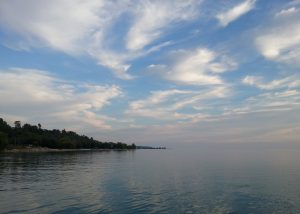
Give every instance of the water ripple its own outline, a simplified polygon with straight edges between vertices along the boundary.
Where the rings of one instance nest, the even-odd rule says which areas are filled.
[[[172,151],[141,151],[132,152],[89,152],[44,153],[28,154],[5,154],[0,156],[0,213],[20,213],[24,214],[47,213],[61,214],[70,213],[188,213],[300,213],[300,187],[298,183],[300,176],[300,158],[298,153],[292,152],[282,164],[282,155],[270,154],[266,151],[259,156],[255,154],[255,159],[248,158],[253,154],[244,153],[240,154],[226,152],[226,155],[218,152],[217,158],[213,158],[216,151],[192,151],[188,153]]]

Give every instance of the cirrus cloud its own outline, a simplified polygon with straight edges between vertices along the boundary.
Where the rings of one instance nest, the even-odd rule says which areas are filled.
[[[263,77],[259,76],[252,76],[248,75],[242,79],[242,83],[247,85],[254,86],[258,88],[266,90],[270,90],[284,88],[295,88],[300,87],[300,82],[299,78],[296,77],[298,76],[291,76],[285,77],[281,79],[273,80],[271,82],[267,82],[269,83],[263,81]]]
[[[4,42],[9,47],[21,50],[28,50],[32,48],[49,48],[69,54],[73,56],[84,55],[88,55],[97,61],[97,63],[113,71],[117,77],[124,79],[133,79],[132,75],[128,74],[128,70],[134,60],[150,53],[164,47],[164,45],[153,43],[159,39],[172,24],[184,21],[190,21],[199,14],[199,6],[202,1],[192,0],[183,2],[179,0],[174,1],[168,0],[164,1],[116,0],[111,1],[97,0],[84,1],[78,0],[57,0],[49,1],[29,0],[25,2],[18,0],[4,0],[0,2],[0,27],[7,29],[11,34],[10,39]],[[116,26],[121,23],[127,28],[124,30],[118,29]],[[116,48],[114,43],[120,43],[121,40],[121,46]]]
[[[105,106],[110,104],[110,101],[116,97],[121,96],[122,92],[118,86],[114,85],[98,85],[78,82],[64,81],[52,75],[48,72],[34,69],[14,68],[0,71],[0,99],[4,102],[1,102],[0,111],[0,115],[10,115],[9,119],[20,118],[28,122],[33,121],[43,121],[49,126],[63,127],[67,126],[76,129],[86,126],[99,129],[110,129],[111,127],[107,122],[110,118],[99,111]]]
[[[265,26],[264,30],[261,30],[255,39],[255,43],[258,50],[266,59],[284,63],[290,65],[300,67],[300,27],[299,20],[300,16],[298,8],[293,7],[289,9],[283,10],[275,14],[274,18],[268,26]]]
[[[172,53],[172,62],[168,65],[155,65],[153,64],[148,67],[150,70],[154,70],[158,71],[165,79],[181,84],[198,86],[203,85],[217,85],[224,84],[224,82],[220,76],[220,74],[228,71],[232,71],[236,69],[238,65],[233,59],[224,54],[218,53],[212,50],[205,48],[200,47],[192,50],[177,50]]]
[[[217,14],[216,18],[219,20],[220,24],[222,27],[226,27],[228,25],[232,22],[238,19],[238,18],[252,10],[254,8],[256,0],[247,0],[243,2],[224,12]]]

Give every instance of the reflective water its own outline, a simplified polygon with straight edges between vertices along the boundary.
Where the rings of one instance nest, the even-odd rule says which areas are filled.
[[[223,147],[221,148],[207,148],[194,150],[182,149],[160,150],[150,150],[98,152],[83,151],[78,152],[36,153],[0,154],[0,213],[160,213],[300,213],[300,149],[277,149],[229,148]]]

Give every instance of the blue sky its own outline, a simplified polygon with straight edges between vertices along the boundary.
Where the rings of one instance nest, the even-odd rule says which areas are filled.
[[[272,1],[252,0],[225,0],[149,1],[127,0],[117,1],[91,0],[87,1],[75,0],[54,0],[50,1],[30,0],[1,0],[0,8],[0,116],[9,121],[20,120],[24,123],[40,123],[46,128],[64,128],[95,137],[101,140],[109,140],[150,144],[182,145],[206,142],[297,142],[300,136],[300,80],[299,76],[300,60],[300,0],[276,0]]]

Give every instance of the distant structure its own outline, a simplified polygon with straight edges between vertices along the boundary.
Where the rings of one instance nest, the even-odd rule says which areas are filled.
[[[136,149],[166,149],[166,147],[158,147],[144,146],[136,146]]]

